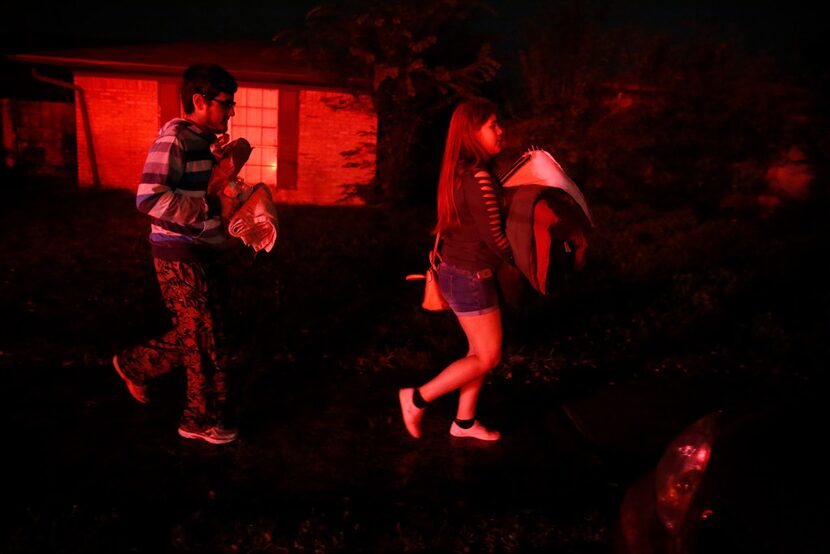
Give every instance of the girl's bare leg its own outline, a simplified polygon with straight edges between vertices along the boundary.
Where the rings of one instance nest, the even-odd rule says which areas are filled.
[[[502,345],[502,331],[500,309],[482,315],[458,317],[459,321],[468,339],[470,350],[469,355],[448,365],[438,376],[419,388],[422,397],[429,402],[453,390],[462,389],[459,401],[459,419],[463,414],[465,419],[473,418],[478,396],[484,376],[489,371],[497,366],[501,359]]]

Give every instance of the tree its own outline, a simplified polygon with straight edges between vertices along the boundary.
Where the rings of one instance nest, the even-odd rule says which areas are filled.
[[[319,6],[307,12],[305,29],[280,33],[273,39],[277,47],[288,48],[299,58],[319,69],[332,72],[344,77],[361,77],[370,89],[373,104],[378,116],[377,161],[376,180],[368,190],[356,191],[375,200],[398,201],[410,198],[419,172],[414,150],[437,115],[461,97],[480,93],[480,86],[494,77],[500,65],[492,58],[489,44],[470,30],[477,17],[494,13],[487,4],[478,0],[433,0],[389,2],[378,0],[360,0]]]

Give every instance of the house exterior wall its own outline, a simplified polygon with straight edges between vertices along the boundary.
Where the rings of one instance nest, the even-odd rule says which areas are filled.
[[[0,104],[0,121],[2,121],[2,142],[4,158],[3,163],[6,168],[13,169],[25,175],[52,176],[71,176],[75,166],[75,132],[74,109],[72,103],[10,99],[1,99]]]
[[[75,76],[75,84],[83,89],[88,111],[93,144],[100,182],[103,187],[136,190],[148,149],[159,131],[159,105],[157,81],[132,78],[115,78],[80,74]],[[78,179],[81,186],[94,184],[87,145],[89,139],[86,135],[82,115],[82,107],[76,93],[76,125],[77,131]]]
[[[374,179],[377,119],[368,96],[355,97],[349,94],[323,91],[302,90],[299,95],[297,182],[296,189],[285,189],[281,187],[277,190],[277,200],[296,203],[331,204],[343,202],[350,185],[367,185]],[[359,203],[359,199],[355,198],[344,203]]]
[[[278,146],[279,163],[283,165],[274,195],[277,202],[313,204],[361,203],[360,196],[348,197],[350,186],[369,184],[375,176],[376,116],[368,96],[357,97],[344,93],[287,87],[283,96],[296,101],[280,103],[280,122],[285,121],[288,126],[280,129],[279,138],[286,148]],[[172,115],[169,87],[174,86],[165,80],[128,77],[113,77],[81,73],[75,75],[75,84],[83,89],[87,107],[99,177],[102,187],[136,190],[148,149],[163,122],[162,114]],[[81,186],[94,184],[81,105],[76,94],[76,112],[78,179]]]

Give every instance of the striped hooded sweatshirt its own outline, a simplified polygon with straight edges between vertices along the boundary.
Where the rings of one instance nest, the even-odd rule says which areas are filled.
[[[217,139],[216,135],[185,119],[174,118],[163,126],[151,147],[145,162],[136,198],[137,209],[151,217],[151,228],[149,238],[153,257],[170,261],[199,261],[209,248],[224,246],[227,240],[220,218],[212,214],[205,197],[212,170],[217,161],[209,148]]]

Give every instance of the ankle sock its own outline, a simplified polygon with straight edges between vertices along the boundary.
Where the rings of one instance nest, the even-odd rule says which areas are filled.
[[[472,427],[475,422],[475,418],[471,418],[473,419],[455,419],[455,423],[461,428],[464,429],[468,429]]]
[[[417,408],[422,409],[426,407],[427,403],[423,398],[420,392],[416,387],[413,391],[413,403]]]

